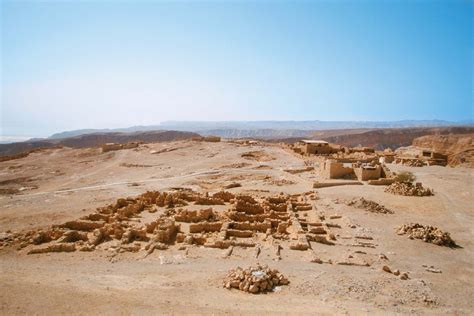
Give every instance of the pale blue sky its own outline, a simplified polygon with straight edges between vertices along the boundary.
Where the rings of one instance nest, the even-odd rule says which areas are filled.
[[[473,24],[472,19],[473,5],[471,1],[217,1],[210,2],[108,1],[67,2],[2,1],[1,29],[2,77],[1,122],[3,135],[45,136],[58,131],[82,128],[108,128],[155,124],[167,120],[379,120],[427,119],[464,120],[473,118],[472,49]]]

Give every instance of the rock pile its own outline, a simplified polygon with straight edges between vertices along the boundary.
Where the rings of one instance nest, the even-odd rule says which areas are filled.
[[[421,239],[425,242],[433,243],[435,245],[451,247],[456,247],[456,243],[452,240],[449,233],[443,231],[436,227],[430,226],[426,226],[416,223],[409,224],[405,224],[401,226],[397,229],[397,234],[402,235],[407,234],[410,239]]]
[[[251,151],[249,152],[243,153],[242,152],[241,157],[249,160],[253,160],[261,162],[265,162],[273,160],[275,160],[275,157],[272,156],[265,151]]]
[[[239,268],[230,270],[224,280],[223,286],[228,289],[238,289],[242,291],[254,294],[263,293],[273,291],[274,287],[276,286],[289,284],[289,280],[285,277],[276,269],[271,269],[267,266],[262,266],[258,265],[255,267],[250,267],[246,269]]]
[[[354,199],[346,203],[349,206],[353,206],[360,209],[363,209],[370,212],[377,213],[389,214],[393,214],[394,212],[379,204],[375,202],[370,200],[366,200],[366,199],[362,197],[358,199]]]
[[[428,188],[424,188],[421,183],[417,182],[416,184],[404,182],[394,182],[394,183],[388,186],[384,189],[384,193],[385,192],[391,193],[396,195],[413,196],[430,196],[434,194],[432,190]]]
[[[426,163],[424,161],[416,159],[412,159],[414,160],[408,160],[404,161],[403,165],[413,167],[422,167],[426,165]]]

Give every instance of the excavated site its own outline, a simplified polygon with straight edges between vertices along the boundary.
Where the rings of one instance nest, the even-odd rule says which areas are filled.
[[[4,315],[19,314],[321,314],[472,314],[474,244],[473,169],[439,164],[398,163],[391,152],[378,153],[366,148],[325,147],[325,143],[308,141],[301,147],[250,141],[227,141],[216,138],[115,146],[111,143],[102,148],[54,148],[35,151],[24,157],[0,162],[0,283],[0,313]],[[401,181],[401,174],[411,179]]]

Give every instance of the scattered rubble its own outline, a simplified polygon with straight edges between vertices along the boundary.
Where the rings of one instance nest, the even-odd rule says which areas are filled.
[[[398,269],[394,270],[393,270],[389,267],[385,265],[382,268],[383,271],[389,273],[394,274],[392,275],[398,276],[401,280],[405,280],[409,279],[409,277],[408,272],[400,272]]]
[[[276,286],[287,285],[289,284],[289,280],[285,277],[276,269],[271,269],[267,266],[262,266],[258,265],[255,267],[250,267],[246,269],[238,268],[230,270],[224,280],[223,286],[228,289],[238,289],[245,292],[254,294],[270,292],[273,291]]]
[[[374,213],[393,214],[394,212],[379,204],[373,201],[365,199],[366,198],[361,197],[361,198],[351,200],[351,201],[345,203],[349,206],[352,206],[357,208],[366,210],[366,211]]]
[[[436,245],[442,246],[453,247],[457,247],[456,243],[452,240],[449,233],[443,231],[436,227],[430,226],[426,226],[416,223],[412,223],[410,224],[405,224],[401,226],[397,229],[397,234],[402,235],[407,234],[410,239],[421,239],[425,242],[432,243]]]
[[[271,155],[264,151],[252,151],[248,152],[241,154],[241,157],[249,160],[253,160],[261,162],[272,161],[270,160],[275,160],[275,157],[271,156]]]
[[[308,167],[292,169],[284,169],[284,171],[292,174],[296,174],[310,171],[314,170],[314,167],[310,166],[308,166]]]
[[[240,187],[242,186],[241,184],[236,182],[233,182],[229,184],[224,187],[226,189],[228,189]]]
[[[433,273],[442,273],[442,271],[441,270],[436,268],[432,265],[429,266],[424,264],[425,265],[421,265],[425,268],[426,271]]]
[[[421,183],[417,182],[416,184],[404,182],[395,182],[385,188],[384,191],[385,192],[391,193],[396,195],[411,196],[429,196],[434,195],[434,194],[433,190],[428,188],[424,188]]]

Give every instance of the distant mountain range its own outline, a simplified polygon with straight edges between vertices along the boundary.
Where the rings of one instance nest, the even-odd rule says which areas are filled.
[[[426,135],[438,135],[474,133],[474,126],[473,122],[423,121],[368,122],[288,121],[255,121],[253,122],[167,122],[154,126],[138,126],[116,129],[86,129],[70,131],[55,134],[48,138],[38,139],[31,139],[27,141],[4,144],[0,144],[0,156],[8,156],[26,153],[42,148],[62,147],[63,146],[75,148],[94,147],[109,142],[124,143],[132,141],[155,142],[189,139],[201,135],[205,136],[212,135],[228,138],[252,138],[291,143],[305,138],[312,139],[320,139],[347,146],[370,146],[379,149],[389,148],[393,149],[411,144],[414,138]]]
[[[117,132],[97,133],[87,134],[70,137],[53,139],[43,139],[31,140],[23,142],[19,142],[8,144],[0,144],[0,156],[11,156],[29,152],[44,148],[65,147],[78,148],[95,147],[107,143],[119,143],[123,144],[129,142],[160,142],[182,140],[191,139],[194,137],[199,137],[200,135],[192,132],[174,131],[151,131],[147,132],[121,133]]]
[[[202,135],[212,135],[230,138],[241,138],[246,137],[263,138],[308,137],[315,131],[322,130],[351,129],[405,128],[410,127],[436,127],[459,126],[470,126],[474,125],[474,120],[459,121],[431,120],[413,120],[391,121],[324,121],[314,120],[312,121],[206,121],[165,121],[158,125],[144,126],[135,126],[126,128],[108,129],[85,129],[69,131],[53,134],[49,139],[56,139],[72,137],[80,135],[96,133],[105,133],[118,132],[123,133],[170,130],[179,131],[196,132]]]

